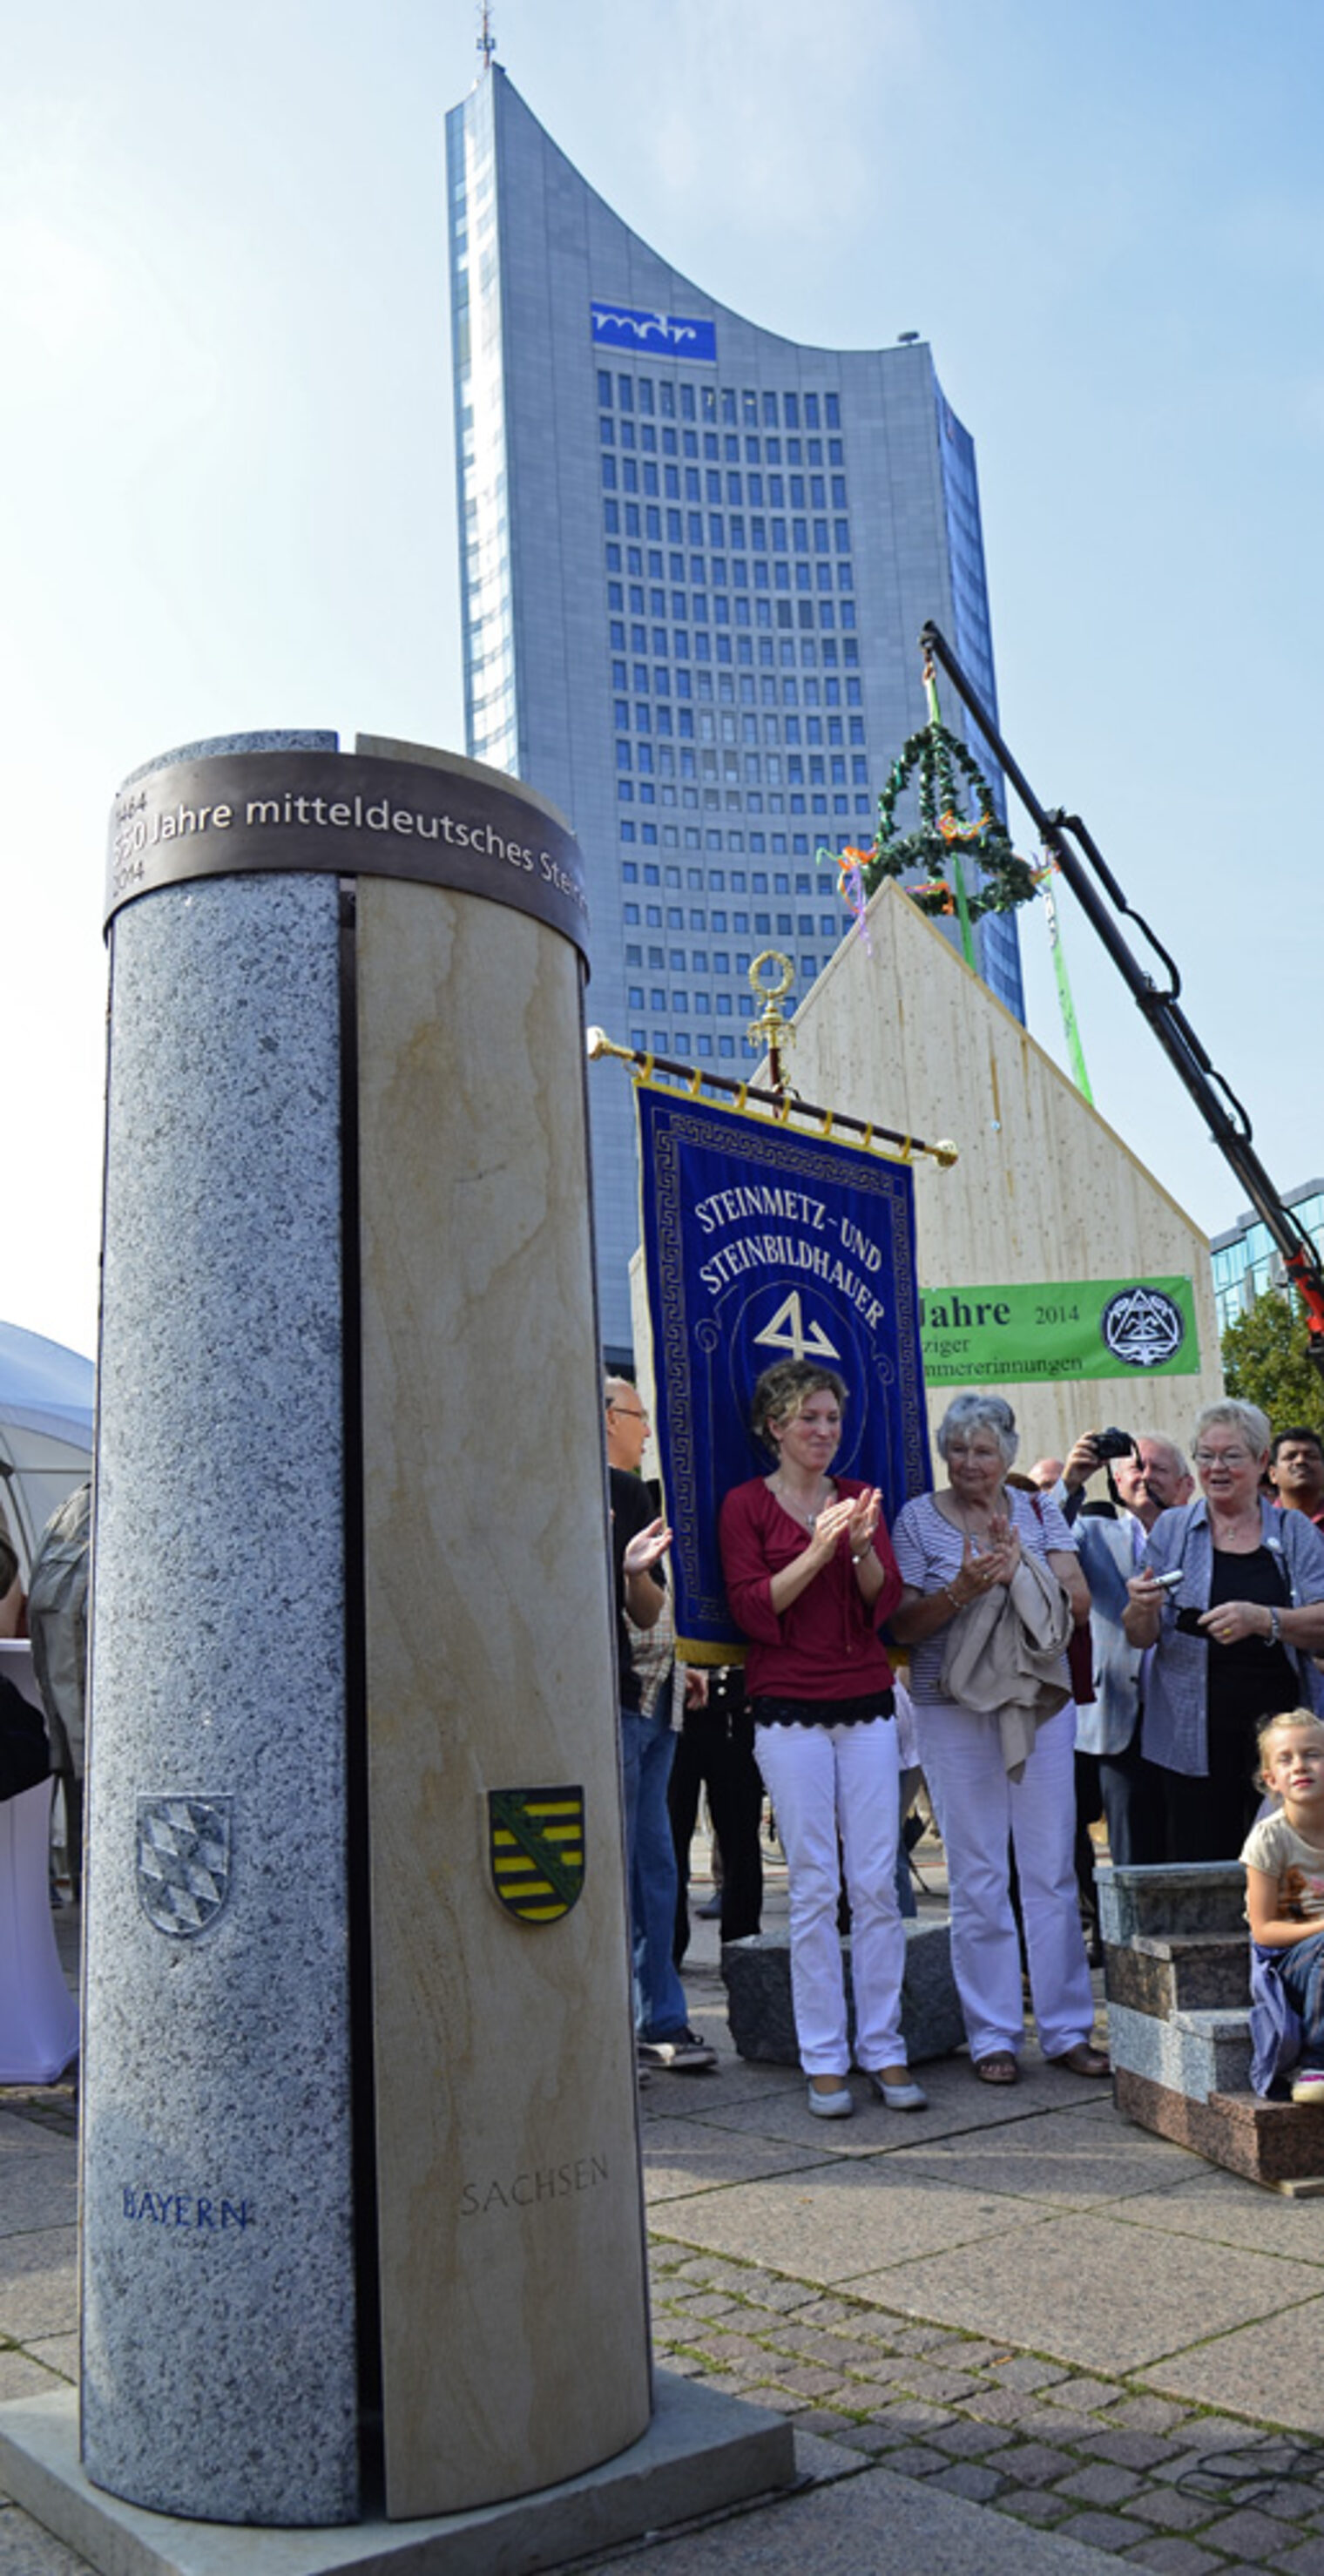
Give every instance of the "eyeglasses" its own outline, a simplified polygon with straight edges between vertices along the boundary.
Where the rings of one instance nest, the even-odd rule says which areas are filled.
[[[646,1423],[649,1419],[648,1413],[640,1409],[631,1409],[617,1403],[613,1402],[607,1405],[606,1411],[621,1414],[627,1419],[638,1420]]]
[[[1241,1448],[1232,1448],[1216,1452],[1196,1450],[1195,1463],[1198,1469],[1206,1470],[1220,1466],[1234,1468],[1249,1462],[1250,1453]]]

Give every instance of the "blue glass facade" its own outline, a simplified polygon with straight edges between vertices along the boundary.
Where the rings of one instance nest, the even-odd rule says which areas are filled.
[[[1266,1227],[1251,1209],[1246,1211],[1236,1225],[1211,1239],[1213,1283],[1220,1335],[1270,1289],[1280,1289],[1286,1284],[1282,1258]],[[1284,1200],[1324,1261],[1324,1180],[1315,1179],[1284,1195]]]
[[[885,769],[924,714],[916,634],[934,616],[996,710],[974,446],[946,403],[924,344],[850,353],[798,346],[720,307],[631,234],[557,149],[496,66],[446,121],[467,750],[530,781],[568,812],[584,852],[593,922],[591,1015],[617,1039],[728,1071],[751,1068],[749,962],[769,945],[793,956],[802,997],[849,926],[827,853],[872,838]],[[590,1082],[603,1339],[618,1352],[630,1345],[627,1261],[639,1236],[633,1119],[627,1084],[604,1068]],[[999,999],[1024,1016],[1015,919],[980,924],[980,968]]]

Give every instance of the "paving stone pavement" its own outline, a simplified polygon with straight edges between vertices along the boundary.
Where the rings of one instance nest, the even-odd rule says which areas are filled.
[[[654,2343],[660,2363],[791,2415],[812,2490],[609,2558],[645,2557],[653,2576],[734,2576],[746,2567],[799,2563],[873,2571],[1014,2565],[1069,2576],[1119,2558],[1164,2576],[1324,2575],[1324,2378],[1315,2323],[1324,2320],[1324,2201],[1269,2195],[1123,2123],[1106,2090],[1047,2069],[1027,2042],[1023,2083],[1004,2094],[975,2084],[963,2057],[922,2070],[931,2108],[903,2119],[857,2093],[857,2116],[839,2124],[812,2121],[793,2071],[741,2065],[726,2039],[714,1933],[700,1925],[685,1976],[692,2017],[725,2053],[716,2076],[657,2076],[640,2100],[652,2251]],[[75,2376],[68,2280],[76,2117],[71,2094],[0,2092],[0,2399]],[[0,2502],[0,2576],[70,2576],[83,2564],[13,2505]],[[898,2498],[909,2499],[905,2557],[885,2537],[898,2529]]]
[[[1107,2094],[1047,2070],[1027,2041],[1023,2083],[1009,2093],[980,2092],[962,2059],[921,2070],[931,2109],[902,2121],[857,2098],[857,2117],[815,2140],[798,2077],[734,2066],[714,2079],[669,2079],[644,2097],[644,2163],[661,2177],[650,2189],[654,2337],[659,2359],[793,2415],[797,2428],[845,2460],[889,2469],[932,2495],[955,2495],[1027,2528],[1169,2576],[1289,2569],[1324,2576],[1324,2409],[1300,2348],[1324,2294],[1324,2200],[1286,2199],[1222,2174],[1120,2120]],[[754,2159],[719,2185],[705,2141],[693,2157],[687,2200],[674,2131],[682,2111],[692,2129],[738,2131],[745,2142],[782,2137],[788,2160],[779,2177]],[[715,1967],[686,1963],[694,2019],[712,2040],[723,2037]],[[948,2245],[916,2262],[904,2228],[917,2190],[927,2239],[946,2200]],[[1264,2357],[1282,2320],[1300,2321],[1286,2367],[1274,2381]],[[762,2219],[780,2251],[760,2262],[754,2240]],[[891,2211],[901,2240],[878,2262]]]

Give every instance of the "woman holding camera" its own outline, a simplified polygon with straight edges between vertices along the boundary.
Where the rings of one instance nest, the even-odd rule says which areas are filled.
[[[1256,1729],[1262,1718],[1302,1705],[1320,1707],[1324,1686],[1311,1658],[1324,1650],[1324,1538],[1303,1512],[1276,1510],[1259,1491],[1270,1448],[1270,1423],[1257,1406],[1230,1399],[1202,1410],[1195,1427],[1194,1460],[1202,1491],[1195,1500],[1160,1515],[1149,1535],[1143,1568],[1130,1582],[1123,1629],[1132,1645],[1154,1649],[1145,1674],[1143,1752],[1164,1776],[1168,1858],[1178,1861],[1236,1860],[1258,1809]]]
[[[1013,1412],[997,1395],[968,1394],[952,1401],[935,1438],[949,1478],[946,1490],[914,1498],[897,1517],[892,1539],[906,1589],[890,1623],[894,1638],[912,1647],[910,1688],[916,1707],[920,1753],[948,1857],[952,1966],[976,2075],[986,2084],[1016,2082],[1024,2021],[1019,1943],[1010,1894],[1009,1851],[1015,1851],[1021,1891],[1032,1998],[1041,2044],[1050,2061],[1086,2078],[1108,2075],[1108,2055],[1091,2044],[1094,2005],[1078,1908],[1074,1862],[1074,1726],[1064,1649],[1070,1622],[1061,1595],[1084,1616],[1089,1604],[1072,1535],[1053,1503],[1006,1486],[1018,1445]],[[992,1617],[998,1595],[1006,1606],[1001,1638],[1020,1621],[1041,1661],[1042,1692],[1012,1706],[1023,1677],[995,1668]],[[988,1635],[989,1665],[982,1681],[962,1652],[969,1620],[988,1596],[977,1637]]]

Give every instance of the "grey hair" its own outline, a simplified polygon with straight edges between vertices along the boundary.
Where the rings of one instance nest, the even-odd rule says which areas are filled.
[[[1179,1477],[1189,1476],[1192,1472],[1188,1458],[1179,1445],[1167,1434],[1146,1430],[1142,1430],[1135,1435],[1137,1441],[1146,1440],[1151,1444],[1166,1447],[1175,1461]]]
[[[1226,1398],[1202,1409],[1194,1426],[1193,1447],[1198,1451],[1203,1433],[1214,1425],[1233,1428],[1241,1433],[1254,1457],[1262,1460],[1271,1448],[1271,1426],[1268,1417],[1258,1406],[1240,1399]]]
[[[935,1444],[941,1457],[946,1461],[954,1436],[966,1436],[975,1429],[986,1429],[993,1432],[1005,1465],[1010,1468],[1016,1457],[1019,1446],[1014,1414],[1009,1404],[999,1395],[970,1392],[956,1397],[949,1405],[935,1434]]]

